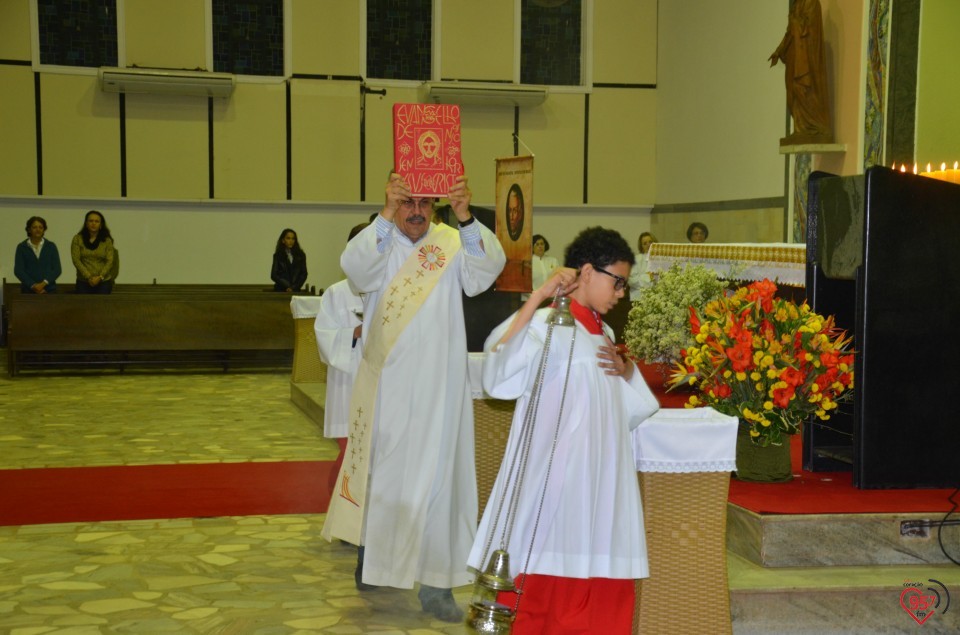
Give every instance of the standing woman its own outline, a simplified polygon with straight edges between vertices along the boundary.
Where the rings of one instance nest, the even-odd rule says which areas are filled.
[[[293,229],[285,228],[278,239],[273,259],[271,274],[275,291],[294,292],[300,291],[307,278],[306,256],[299,244],[297,234]]]
[[[112,277],[116,256],[113,240],[104,217],[99,211],[93,210],[86,213],[83,227],[73,239],[71,246],[72,260],[77,272],[75,293],[98,294],[108,294],[112,292],[113,281]]]
[[[639,299],[643,289],[652,285],[652,280],[649,271],[649,252],[651,245],[657,241],[656,237],[650,232],[644,232],[639,235],[638,244],[639,251],[635,254],[636,262],[635,266],[632,268],[629,280],[630,294],[630,300],[635,301]]]
[[[544,255],[550,248],[549,242],[543,235],[537,234],[532,237],[532,249],[533,253],[532,262],[532,289],[536,290],[545,283],[552,271],[557,268],[558,262],[556,258]]]
[[[14,273],[21,283],[21,292],[26,293],[42,294],[56,291],[56,281],[62,272],[60,258],[56,245],[43,237],[48,226],[44,218],[37,216],[33,216],[27,220],[25,229],[28,237],[24,242],[18,244],[16,248]]]

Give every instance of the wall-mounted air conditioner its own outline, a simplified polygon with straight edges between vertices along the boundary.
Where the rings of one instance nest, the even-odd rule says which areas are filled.
[[[189,95],[208,97],[227,97],[232,94],[235,84],[234,74],[199,71],[173,70],[144,68],[121,68],[101,67],[98,73],[99,85],[104,92]]]
[[[420,94],[421,101],[434,103],[469,104],[522,107],[539,105],[546,99],[548,91],[547,86],[474,82],[442,81],[440,82],[425,82],[421,85]]]

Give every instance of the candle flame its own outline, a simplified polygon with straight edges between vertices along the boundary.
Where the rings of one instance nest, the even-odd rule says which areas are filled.
[[[905,164],[901,164],[900,171],[903,173],[907,172],[906,171],[906,166]]]
[[[955,161],[953,169],[957,169],[960,168],[960,162],[956,161]]]
[[[942,162],[940,167],[940,171],[944,171],[946,170],[946,166],[945,162]]]
[[[916,163],[915,163],[913,167],[913,174],[917,174],[918,172],[918,167]]]
[[[931,164],[929,163],[928,162],[926,171],[927,173],[932,172]]]

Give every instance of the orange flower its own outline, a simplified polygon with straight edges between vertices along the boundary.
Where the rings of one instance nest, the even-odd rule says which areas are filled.
[[[749,348],[740,345],[725,349],[726,355],[730,360],[732,364],[732,369],[736,372],[744,372],[753,368],[753,363]]]
[[[775,404],[781,408],[788,408],[791,400],[795,393],[795,388],[791,385],[786,386],[786,387],[774,389],[772,397]]]
[[[694,307],[690,306],[692,307],[688,307],[690,317],[691,333],[695,335],[700,333],[701,323]]]
[[[787,367],[781,372],[779,378],[791,386],[795,387],[801,385],[804,380],[804,375],[799,370],[789,367]]]

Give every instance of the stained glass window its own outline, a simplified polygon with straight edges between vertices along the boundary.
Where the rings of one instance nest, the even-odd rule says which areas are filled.
[[[521,84],[581,85],[582,0],[523,0],[521,24]]]
[[[41,64],[93,67],[117,66],[117,18],[115,0],[37,0],[40,59]]]
[[[432,0],[367,0],[367,77],[383,79],[429,80],[431,76]]]
[[[284,76],[284,53],[283,0],[212,0],[214,65],[214,71],[248,75]]]

